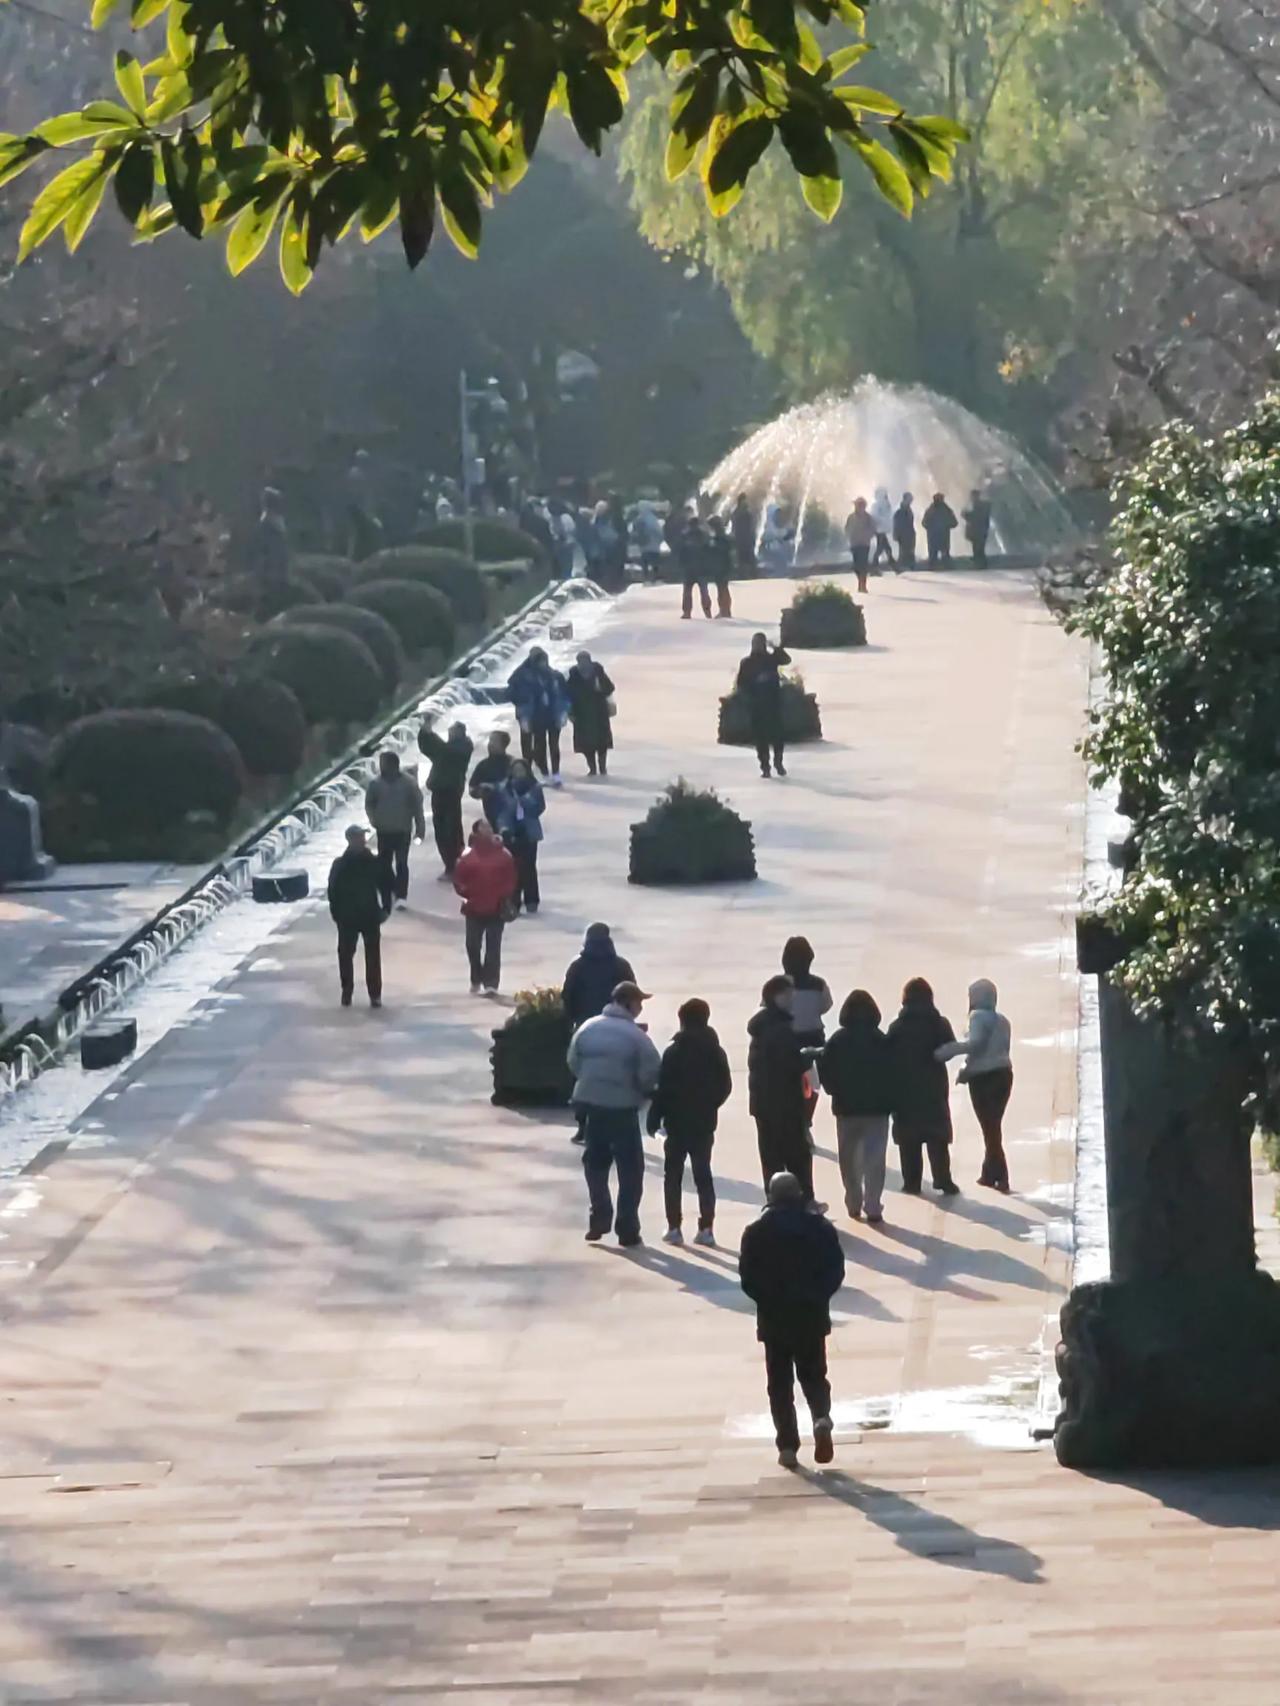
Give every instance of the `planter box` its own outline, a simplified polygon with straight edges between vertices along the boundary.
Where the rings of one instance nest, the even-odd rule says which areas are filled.
[[[728,813],[721,823],[703,826],[696,836],[648,823],[633,824],[631,831],[629,882],[643,885],[674,885],[753,880],[757,875],[751,825]]]
[[[784,680],[782,686],[782,706],[784,739],[789,745],[823,738],[817,695],[806,692],[794,683]],[[753,745],[748,707],[744,697],[736,691],[720,699],[718,743],[748,746]]]
[[[864,646],[867,642],[865,619],[862,606],[833,599],[807,599],[782,611],[779,635],[784,649],[825,649]]]
[[[514,1015],[492,1034],[493,1103],[499,1105],[567,1106],[570,1101],[574,1083],[565,1061],[572,1031],[564,1014],[523,1018]]]

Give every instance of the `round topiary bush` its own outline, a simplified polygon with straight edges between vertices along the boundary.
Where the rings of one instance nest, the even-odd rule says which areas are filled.
[[[490,518],[475,518],[472,523],[473,544],[475,559],[480,562],[502,562],[523,560],[544,561],[546,552],[538,540],[515,525]],[[459,552],[466,551],[466,529],[462,519],[450,519],[424,530],[418,537],[418,543],[428,546],[443,547]]]
[[[693,884],[754,879],[757,875],[751,826],[710,790],[695,789],[682,778],[671,784],[650,810],[645,820],[631,827],[629,880],[637,885]]]
[[[392,693],[406,672],[406,659],[396,630],[386,619],[375,611],[359,605],[337,602],[326,604],[303,605],[283,614],[277,621],[287,625],[312,624],[332,627],[352,634],[366,645],[378,663],[386,691]]]
[[[76,721],[59,736],[50,755],[49,784],[51,796],[65,803],[75,801],[87,826],[96,825],[107,840],[123,832],[143,837],[177,828],[194,813],[203,815],[220,828],[229,822],[242,796],[245,778],[240,755],[229,735],[208,719],[181,711],[154,708],[104,711]]]
[[[357,587],[351,595],[352,603],[374,611],[390,623],[410,656],[432,649],[448,656],[454,644],[455,620],[448,599],[433,587],[409,581],[389,579],[373,581]]]
[[[344,598],[357,573],[357,565],[347,558],[339,555],[326,553],[302,553],[293,558],[292,573],[302,580],[314,586],[321,597],[326,600],[338,601]]]
[[[816,695],[807,691],[802,677],[797,672],[781,677],[781,702],[784,738],[787,745],[822,739],[820,712]],[[754,745],[748,702],[742,694],[735,690],[720,699],[718,743],[748,746]]]
[[[375,657],[361,639],[338,628],[316,624],[280,625],[265,630],[255,643],[253,658],[260,671],[290,688],[297,697],[308,724],[330,722],[346,723],[372,718],[382,701],[384,690],[382,675]]]
[[[410,581],[432,587],[447,598],[459,623],[483,623],[488,615],[488,601],[485,580],[475,563],[460,552],[444,548],[418,545],[403,545],[379,551],[358,566],[357,581],[361,584],[388,579]]]
[[[781,615],[780,636],[783,648],[818,649],[861,646],[866,644],[867,636],[863,610],[844,589],[833,581],[804,584],[798,589],[792,603]]]
[[[260,674],[244,673],[213,677],[188,677],[160,683],[149,696],[149,706],[177,710],[206,718],[228,734],[236,746],[246,770],[251,776],[281,776],[291,774],[303,763],[307,726],[297,697],[285,684]]]
[[[514,1009],[504,1025],[492,1031],[493,1103],[501,1105],[565,1106],[570,1102],[574,1083],[566,1059],[572,1028],[564,1009],[560,988],[542,988],[517,992]]]
[[[252,577],[240,577],[228,585],[220,601],[227,609],[240,613],[253,614],[265,618],[275,615],[301,604],[319,601],[325,596],[311,581],[295,571],[291,571],[286,581],[280,586],[268,587],[259,579]]]

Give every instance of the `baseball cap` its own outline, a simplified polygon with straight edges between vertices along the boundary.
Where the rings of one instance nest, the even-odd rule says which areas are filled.
[[[643,1001],[650,998],[649,992],[642,991],[636,983],[629,981],[624,981],[615,986],[611,993],[611,1001],[615,1003],[638,1000]]]

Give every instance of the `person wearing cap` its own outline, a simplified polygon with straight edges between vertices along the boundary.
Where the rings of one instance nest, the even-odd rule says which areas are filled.
[[[757,1338],[764,1345],[768,1393],[780,1466],[795,1469],[800,1443],[794,1396],[794,1383],[798,1380],[812,1416],[815,1462],[828,1464],[834,1456],[830,1389],[825,1341],[831,1330],[830,1301],[844,1281],[845,1261],[838,1235],[829,1221],[807,1212],[803,1187],[791,1172],[777,1172],[768,1181],[766,1209],[742,1234],[739,1259],[741,1289],[757,1306]]]
[[[662,1059],[639,1021],[643,1002],[650,997],[631,980],[617,984],[602,1012],[575,1029],[568,1051],[568,1065],[575,1082],[572,1104],[583,1116],[585,1131],[583,1167],[589,1194],[588,1242],[596,1243],[614,1229],[621,1247],[635,1247],[641,1243],[639,1211],[645,1174],[639,1111],[658,1083]],[[616,1214],[609,1181],[612,1166],[617,1169],[617,1201]]]
[[[393,900],[400,906],[406,906],[409,884],[409,852],[414,835],[420,840],[426,835],[422,793],[414,777],[402,771],[398,753],[388,748],[379,755],[379,773],[368,785],[365,798],[366,812],[376,834],[383,916],[390,916]]]
[[[342,1007],[352,1005],[354,982],[354,956],[357,943],[363,941],[366,985],[371,1008],[381,1007],[382,985],[380,943],[382,913],[379,862],[368,846],[364,828],[355,824],[346,830],[346,850],[332,863],[328,883],[328,905],[337,930],[337,949]]]

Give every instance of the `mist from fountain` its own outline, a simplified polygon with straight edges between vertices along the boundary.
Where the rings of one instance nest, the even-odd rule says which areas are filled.
[[[913,493],[917,528],[933,492],[942,491],[958,516],[978,487],[992,504],[991,552],[1020,559],[1037,559],[1078,539],[1079,531],[1054,483],[1008,435],[988,425],[956,401],[918,385],[900,386],[865,377],[846,393],[831,393],[793,408],[751,435],[706,476],[700,489],[713,508],[726,516],[741,491],[746,493],[763,529],[769,506],[782,505],[786,525],[796,530],[787,557],[798,566],[844,557],[843,523],[857,495],[870,501],[878,487],[886,488],[895,507],[906,490]]]

